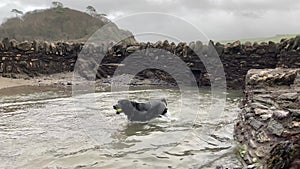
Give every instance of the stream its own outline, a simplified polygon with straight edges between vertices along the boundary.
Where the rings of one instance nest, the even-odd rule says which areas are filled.
[[[0,168],[97,168],[112,169],[152,168],[163,169],[174,168],[182,169],[193,168],[241,168],[241,164],[236,155],[236,146],[233,140],[233,127],[239,111],[238,105],[242,95],[242,91],[228,91],[224,113],[217,112],[215,118],[207,118],[208,108],[212,102],[210,91],[206,89],[200,89],[198,102],[194,99],[182,98],[179,90],[173,89],[144,89],[142,90],[132,90],[128,92],[101,92],[72,97],[63,94],[56,90],[44,92],[33,92],[29,94],[5,96],[0,97],[0,161]],[[124,115],[117,115],[112,108],[119,98],[127,98],[141,102],[162,97],[167,98],[168,106],[168,116],[143,123],[129,122]],[[197,104],[200,100],[200,104],[198,112]],[[190,91],[191,95],[198,92]]]

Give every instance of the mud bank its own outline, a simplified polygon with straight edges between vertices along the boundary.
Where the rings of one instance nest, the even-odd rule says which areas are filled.
[[[240,89],[244,87],[245,77],[248,70],[253,69],[274,68],[278,67],[293,68],[300,68],[300,36],[289,39],[282,39],[280,43],[269,42],[260,44],[247,42],[242,44],[238,41],[226,44],[216,43],[212,41],[207,45],[199,41],[195,42],[187,43],[182,42],[177,44],[166,41],[161,41],[154,43],[114,43],[101,43],[85,45],[83,43],[71,42],[62,42],[30,41],[18,42],[14,40],[4,39],[0,44],[0,73],[3,77],[18,78],[22,75],[33,77],[40,75],[74,71],[75,64],[83,48],[86,53],[83,54],[94,56],[101,53],[105,56],[99,66],[95,73],[97,78],[105,78],[113,75],[115,71],[123,60],[130,55],[138,51],[146,49],[161,49],[175,56],[178,56],[190,69],[194,75],[199,86],[209,86],[211,81],[215,80],[219,77],[211,77],[211,73],[207,71],[207,65],[203,64],[203,59],[209,58],[213,55],[218,54],[222,63],[221,67],[216,67],[213,69],[218,70],[224,68],[225,75],[228,88],[235,89]],[[153,69],[149,69],[139,73],[138,76],[142,78],[156,78],[174,84],[174,79],[167,73]],[[157,54],[150,51],[149,56]],[[203,55],[201,60],[197,54]],[[156,56],[159,58],[164,56]]]
[[[300,69],[271,69],[259,70],[255,69],[248,72],[246,79],[246,86],[243,103],[242,104],[242,110],[239,115],[237,124],[235,125],[234,138],[240,143],[239,154],[249,166],[251,168],[299,168],[300,164]]]

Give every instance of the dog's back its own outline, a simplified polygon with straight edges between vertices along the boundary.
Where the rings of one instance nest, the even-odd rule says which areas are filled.
[[[167,106],[166,108],[167,103],[165,99],[160,99],[162,100],[153,100],[145,103],[141,103],[130,101],[122,101],[122,104],[120,105],[123,110],[124,114],[127,115],[128,120],[133,121],[148,121],[152,119],[161,116],[159,115],[164,115],[167,111]],[[120,103],[120,102],[121,101],[117,102]],[[126,105],[129,104],[131,105]]]

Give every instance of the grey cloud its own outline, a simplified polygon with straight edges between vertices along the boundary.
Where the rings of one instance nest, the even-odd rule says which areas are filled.
[[[300,24],[297,19],[300,15],[300,1],[296,0],[276,0],[253,0],[249,1],[239,0],[117,0],[100,0],[91,0],[87,1],[83,0],[58,0],[68,7],[83,11],[85,11],[86,6],[91,5],[95,7],[99,13],[105,13],[111,16],[121,14],[116,17],[120,17],[143,12],[160,12],[178,16],[193,24],[204,32],[208,36],[212,39],[220,40],[227,39],[235,39],[265,36],[273,36],[277,34],[299,33]],[[2,0],[2,1],[11,4],[1,8],[1,1],[0,3],[0,21],[6,17],[11,16],[10,9],[15,8],[24,9],[29,6],[42,7],[50,7],[52,1],[46,0]],[[156,29],[162,25],[165,25],[167,21],[159,20],[157,17],[149,18],[145,21],[137,22],[133,25],[127,24],[120,25],[124,28],[130,30],[134,33],[138,30],[142,30],[147,21],[149,27]],[[172,31],[173,29],[167,28],[160,29]],[[187,36],[191,39],[192,35],[187,32]]]

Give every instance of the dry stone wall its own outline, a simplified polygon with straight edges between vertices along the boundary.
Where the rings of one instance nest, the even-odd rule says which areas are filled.
[[[298,169],[300,165],[300,69],[268,69],[264,70],[258,69],[253,69],[248,72],[246,79],[246,86],[244,98],[242,106],[242,110],[239,115],[237,124],[235,125],[234,136],[235,140],[240,143],[239,154],[250,167],[251,168],[263,168]]]
[[[27,42],[29,41],[19,42],[5,38],[0,44],[0,73],[2,76],[15,78],[24,75],[33,77],[42,74],[48,74],[73,71],[78,55],[84,46],[84,44],[75,42],[70,43],[66,42],[38,42],[40,41]],[[276,68],[276,67],[291,68],[300,68],[300,36],[290,39],[284,39],[279,43],[267,42],[269,43],[253,43],[247,42],[242,44],[238,41],[231,43],[225,44],[210,42],[210,43],[218,53],[224,68],[228,88],[238,89],[243,88],[247,71],[251,69]],[[200,42],[182,43],[177,44],[166,41],[160,41],[155,43],[135,43],[133,44],[119,43],[112,46],[105,55],[105,57],[99,67],[97,77],[101,78],[113,75],[118,64],[122,62],[125,58],[136,51],[151,48],[163,49],[179,57],[189,66],[195,76],[197,81],[200,86],[210,86],[210,76],[207,72],[203,62],[194,54],[199,52],[209,58],[209,47]],[[172,78],[168,74],[155,70],[141,72],[139,75],[145,78],[162,78],[172,83]],[[96,53],[104,46],[108,45],[97,46],[89,45],[90,51]]]

